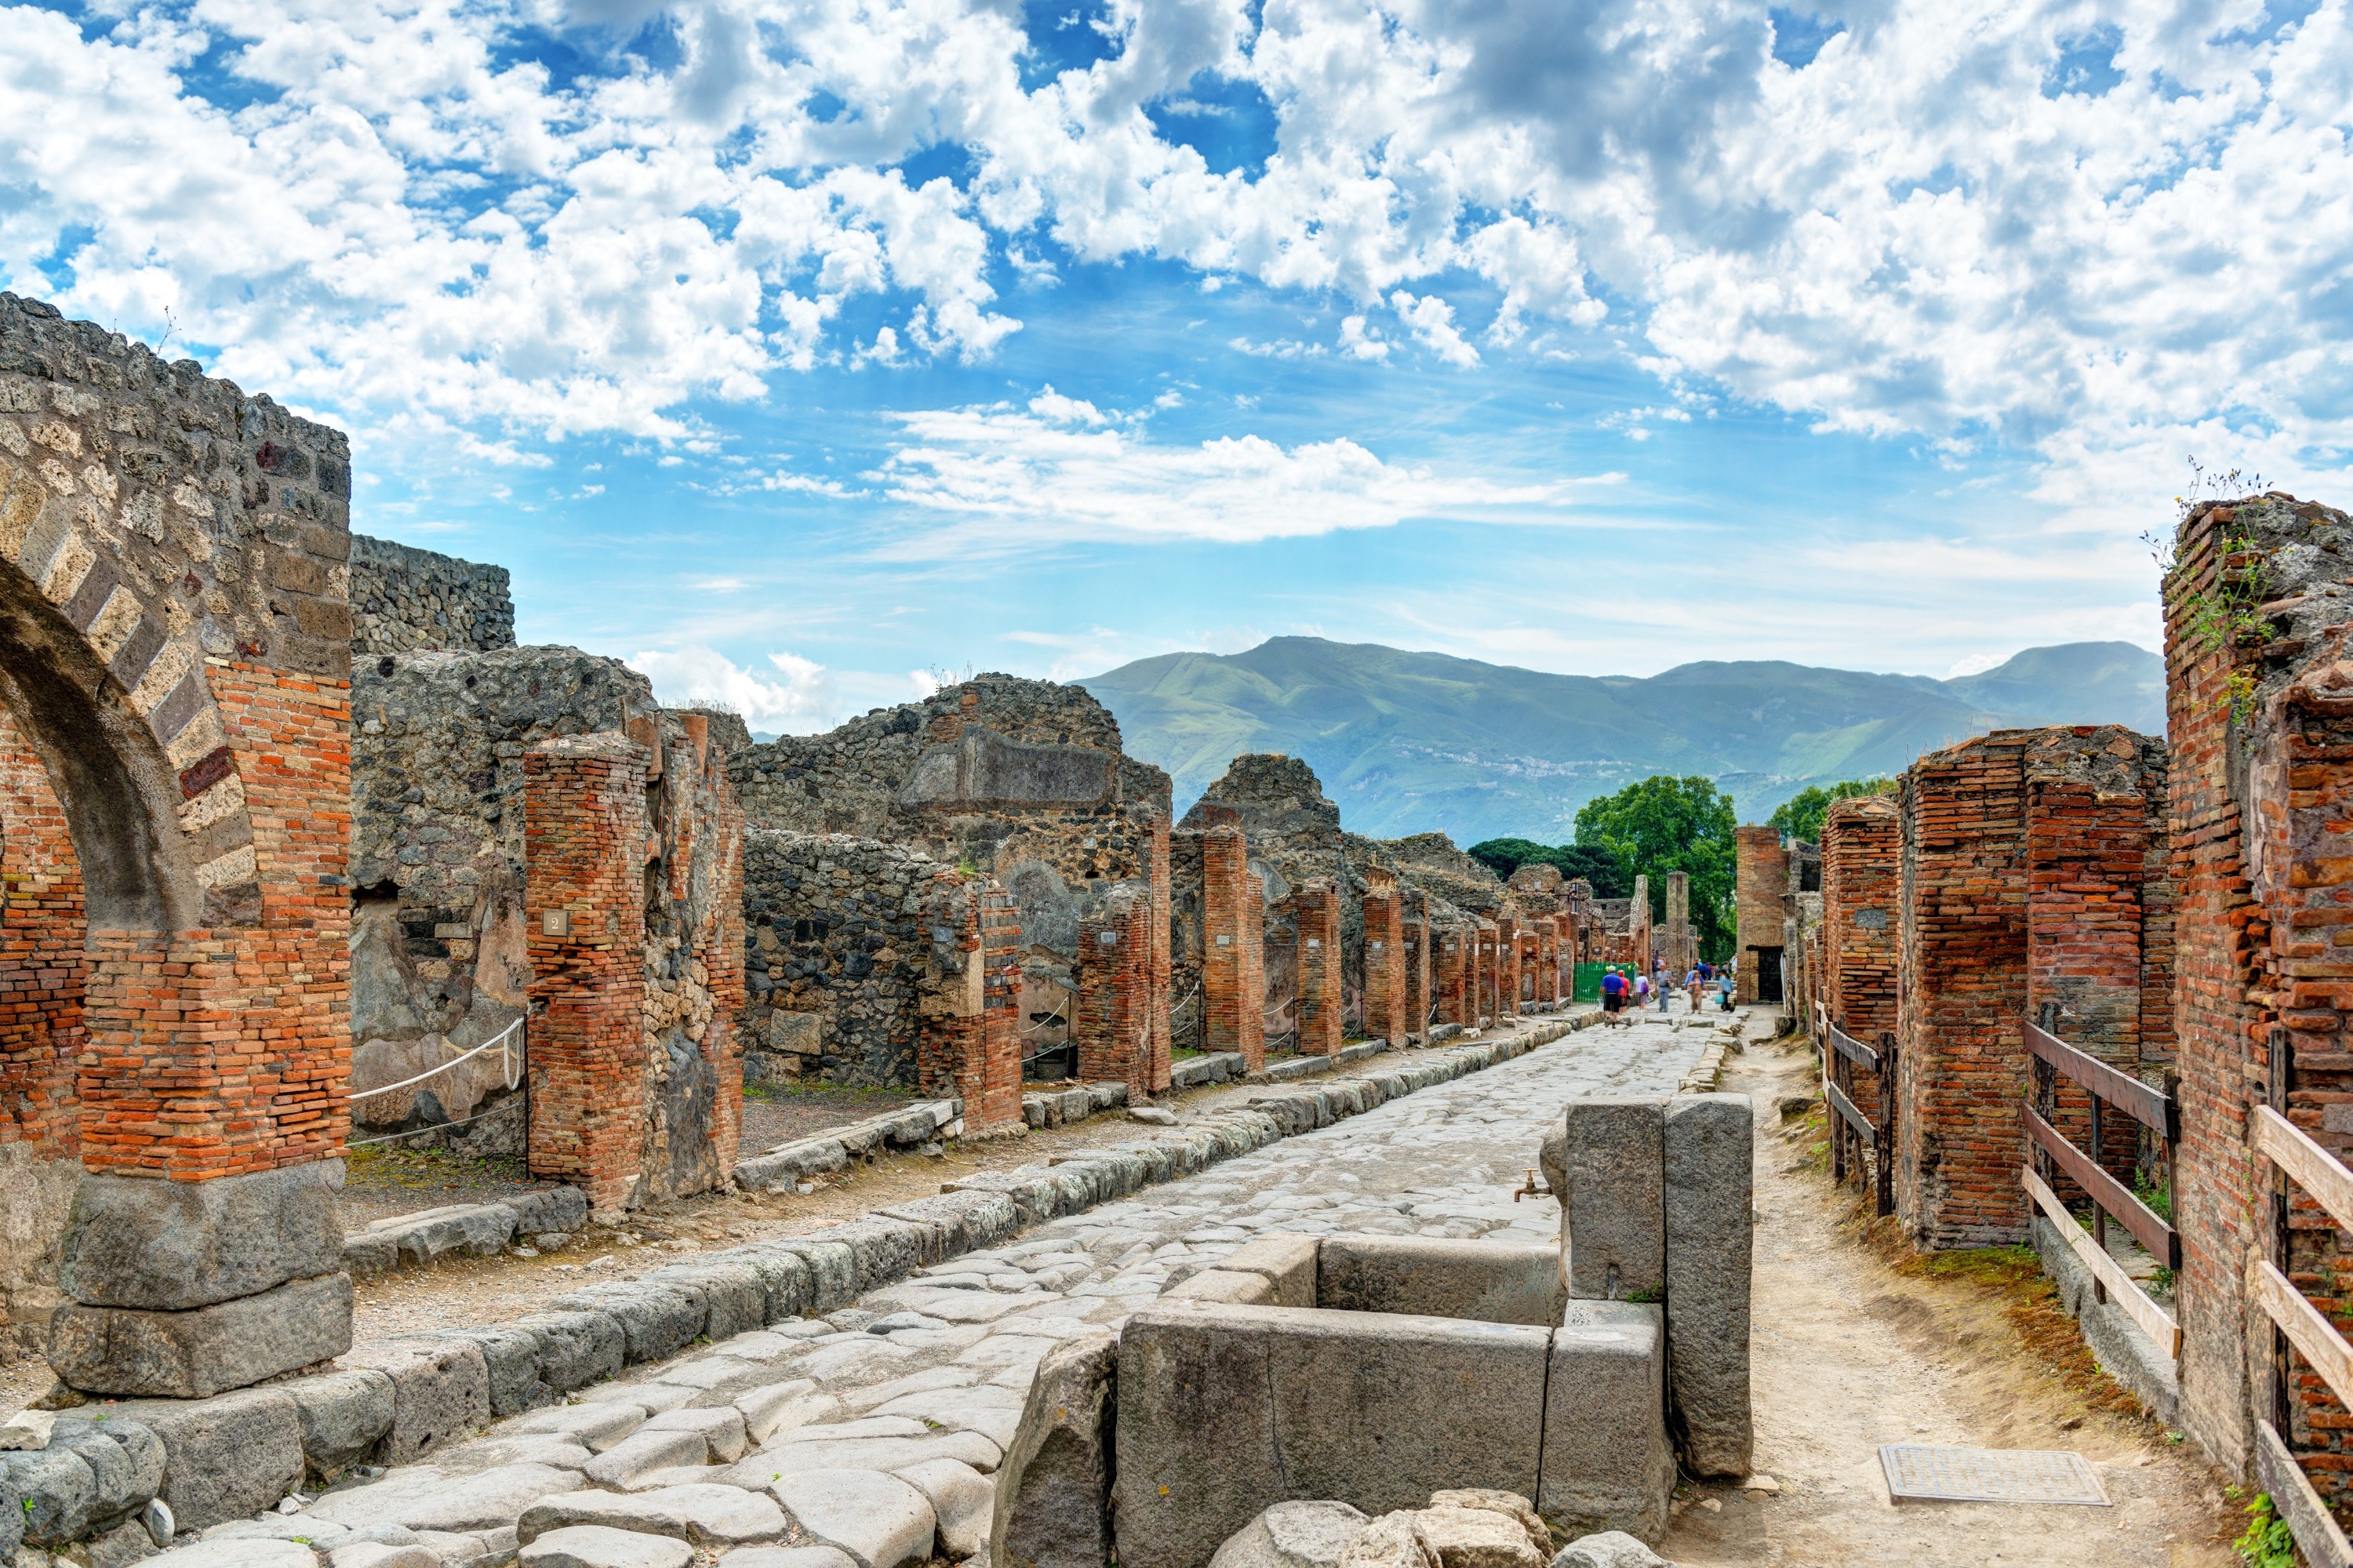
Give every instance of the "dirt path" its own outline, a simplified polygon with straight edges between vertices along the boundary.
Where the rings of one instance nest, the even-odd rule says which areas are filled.
[[[1851,1205],[1805,1158],[1820,1127],[1785,1129],[1774,1107],[1782,1097],[1813,1090],[1810,1054],[1766,1044],[1731,1059],[1723,1087],[1750,1095],[1758,1107],[1752,1386],[1757,1414],[1756,1468],[1780,1483],[1778,1497],[1724,1484],[1693,1488],[1661,1552],[1685,1568],[1736,1564],[1864,1565],[1873,1568],[1979,1568],[1991,1563],[2071,1568],[2137,1563],[2181,1568],[2236,1568],[2227,1542],[2243,1522],[2193,1444],[2172,1442],[2150,1422],[2105,1413],[2025,1344],[1996,1290],[1961,1279],[1900,1273],[1847,1223]],[[2109,1509],[1955,1503],[1890,1505],[1875,1448],[1894,1442],[2000,1448],[2073,1448],[2094,1464],[2116,1506]]]

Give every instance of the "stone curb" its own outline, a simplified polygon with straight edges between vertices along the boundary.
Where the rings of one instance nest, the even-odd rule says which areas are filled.
[[[492,1420],[549,1404],[632,1365],[670,1358],[700,1340],[717,1340],[787,1319],[830,1312],[931,1265],[1002,1244],[1027,1226],[1078,1213],[1515,1058],[1599,1022],[1590,1012],[1345,1080],[1261,1097],[1139,1144],[1071,1153],[1054,1164],[985,1173],[803,1236],[750,1244],[657,1268],[638,1279],[588,1285],[555,1299],[545,1311],[500,1324],[424,1331],[356,1346],[336,1371],[195,1402],[149,1402],[105,1420],[103,1441],[153,1451],[119,1497],[68,1486],[79,1531],[41,1532],[59,1544],[135,1516],[161,1495],[185,1531],[250,1516],[303,1480],[328,1481],[364,1460],[406,1462],[469,1436]],[[67,1455],[0,1455],[0,1532],[19,1519],[46,1519],[47,1469],[76,1457]],[[0,1562],[18,1544],[0,1533]]]
[[[343,1254],[345,1266],[355,1278],[431,1266],[445,1257],[481,1257],[497,1255],[517,1235],[571,1234],[585,1226],[590,1209],[585,1193],[575,1187],[554,1185],[492,1203],[450,1205],[389,1217],[345,1237]]]
[[[738,1160],[733,1173],[738,1187],[770,1192],[791,1190],[804,1176],[843,1169],[849,1161],[884,1145],[902,1148],[916,1147],[937,1137],[956,1136],[962,1132],[962,1101],[954,1097],[897,1108],[816,1136],[780,1144],[766,1152]]]

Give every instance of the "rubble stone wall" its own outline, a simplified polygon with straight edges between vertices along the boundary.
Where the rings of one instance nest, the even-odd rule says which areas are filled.
[[[433,650],[485,652],[515,646],[514,613],[507,568],[479,564],[366,535],[353,535],[350,565],[353,658]]]

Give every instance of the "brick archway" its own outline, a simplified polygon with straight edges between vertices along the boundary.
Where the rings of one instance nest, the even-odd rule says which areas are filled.
[[[0,293],[0,702],[62,804],[87,911],[84,1037],[74,1083],[81,1177],[62,1248],[50,1358],[69,1384],[100,1393],[208,1393],[338,1353],[348,1345],[350,1294],[335,1213],[348,1066],[349,770],[348,452],[343,436],[36,302]],[[256,1364],[248,1348],[264,1342],[284,1364]]]

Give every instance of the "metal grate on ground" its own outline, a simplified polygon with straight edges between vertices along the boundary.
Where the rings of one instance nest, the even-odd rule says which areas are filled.
[[[1878,1449],[1892,1500],[1942,1500],[2112,1506],[2094,1468],[2081,1455],[2069,1451],[2000,1450],[1889,1444]]]

